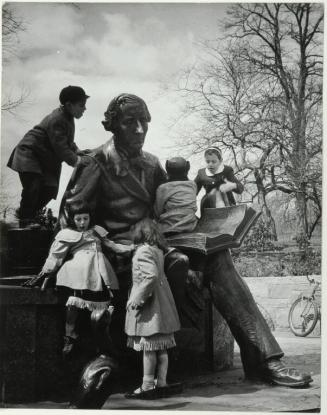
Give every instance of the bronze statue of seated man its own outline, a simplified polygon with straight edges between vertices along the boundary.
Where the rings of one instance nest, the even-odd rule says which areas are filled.
[[[105,113],[104,128],[113,134],[109,141],[89,153],[89,161],[87,165],[77,166],[70,181],[63,200],[62,205],[78,206],[86,202],[95,212],[96,223],[108,230],[111,239],[124,243],[131,243],[130,227],[143,218],[152,215],[155,196],[157,187],[166,181],[166,175],[157,157],[142,150],[151,117],[145,102],[139,97],[129,94],[121,94],[111,101]],[[245,375],[249,379],[260,379],[272,384],[295,387],[308,385],[312,380],[310,375],[304,374],[293,368],[286,367],[281,360],[283,353],[260,312],[246,284],[236,270],[228,249],[207,256],[205,267],[205,280],[214,305],[226,321],[239,346]],[[187,275],[188,259],[184,254],[175,250],[171,252],[171,256],[167,255],[167,261],[171,263],[171,270],[167,267],[167,276],[170,283],[182,322],[188,319],[183,315],[189,306],[185,288]],[[129,271],[119,272],[120,291],[115,301],[115,312],[111,323],[113,332],[122,334],[113,340],[117,347],[125,348],[124,317],[128,289],[131,283],[131,276]],[[65,216],[63,210],[60,219],[61,226],[65,226]]]

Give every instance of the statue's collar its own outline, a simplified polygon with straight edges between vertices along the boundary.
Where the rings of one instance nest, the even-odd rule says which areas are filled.
[[[136,157],[131,158],[122,152],[118,151],[115,146],[113,137],[109,142],[105,144],[104,152],[107,163],[113,168],[117,176],[126,176],[128,172],[129,166],[135,166],[144,169],[148,163],[145,154],[141,151],[140,155]]]

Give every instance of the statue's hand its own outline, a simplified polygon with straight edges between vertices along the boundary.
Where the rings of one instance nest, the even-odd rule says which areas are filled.
[[[91,149],[86,149],[82,150],[77,151],[77,153],[76,154],[80,156],[87,155],[93,152],[93,150]]]
[[[128,300],[126,307],[127,311],[129,308],[133,310],[137,310],[141,308],[141,305],[137,304],[136,302],[132,300]]]
[[[78,161],[77,165],[80,166],[86,166],[91,163],[92,163],[92,159],[84,153],[84,155],[78,155]]]
[[[202,290],[203,286],[203,283],[204,275],[202,271],[195,271],[190,269],[189,271],[188,269],[188,274],[186,282],[195,286],[197,289]]]

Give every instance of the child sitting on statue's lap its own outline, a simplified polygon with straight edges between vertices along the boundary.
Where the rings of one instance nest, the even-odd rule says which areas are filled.
[[[65,358],[73,351],[78,335],[76,327],[78,317],[82,309],[91,312],[95,310],[107,309],[112,303],[113,292],[119,288],[116,274],[110,263],[102,251],[102,245],[117,255],[124,255],[132,253],[134,246],[118,244],[108,239],[108,232],[100,226],[92,224],[92,218],[91,211],[86,207],[69,211],[69,227],[61,230],[56,236],[40,275],[52,274],[57,271],[56,286],[68,290],[68,299],[66,305],[66,321],[63,354]]]

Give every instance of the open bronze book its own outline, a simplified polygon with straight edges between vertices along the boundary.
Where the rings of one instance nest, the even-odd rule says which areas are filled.
[[[177,234],[166,238],[170,246],[184,250],[196,251],[205,254],[210,254],[217,251],[229,248],[235,248],[240,246],[244,238],[261,213],[257,213],[254,209],[244,204],[221,208],[209,208],[205,209],[203,214],[193,232]]]

